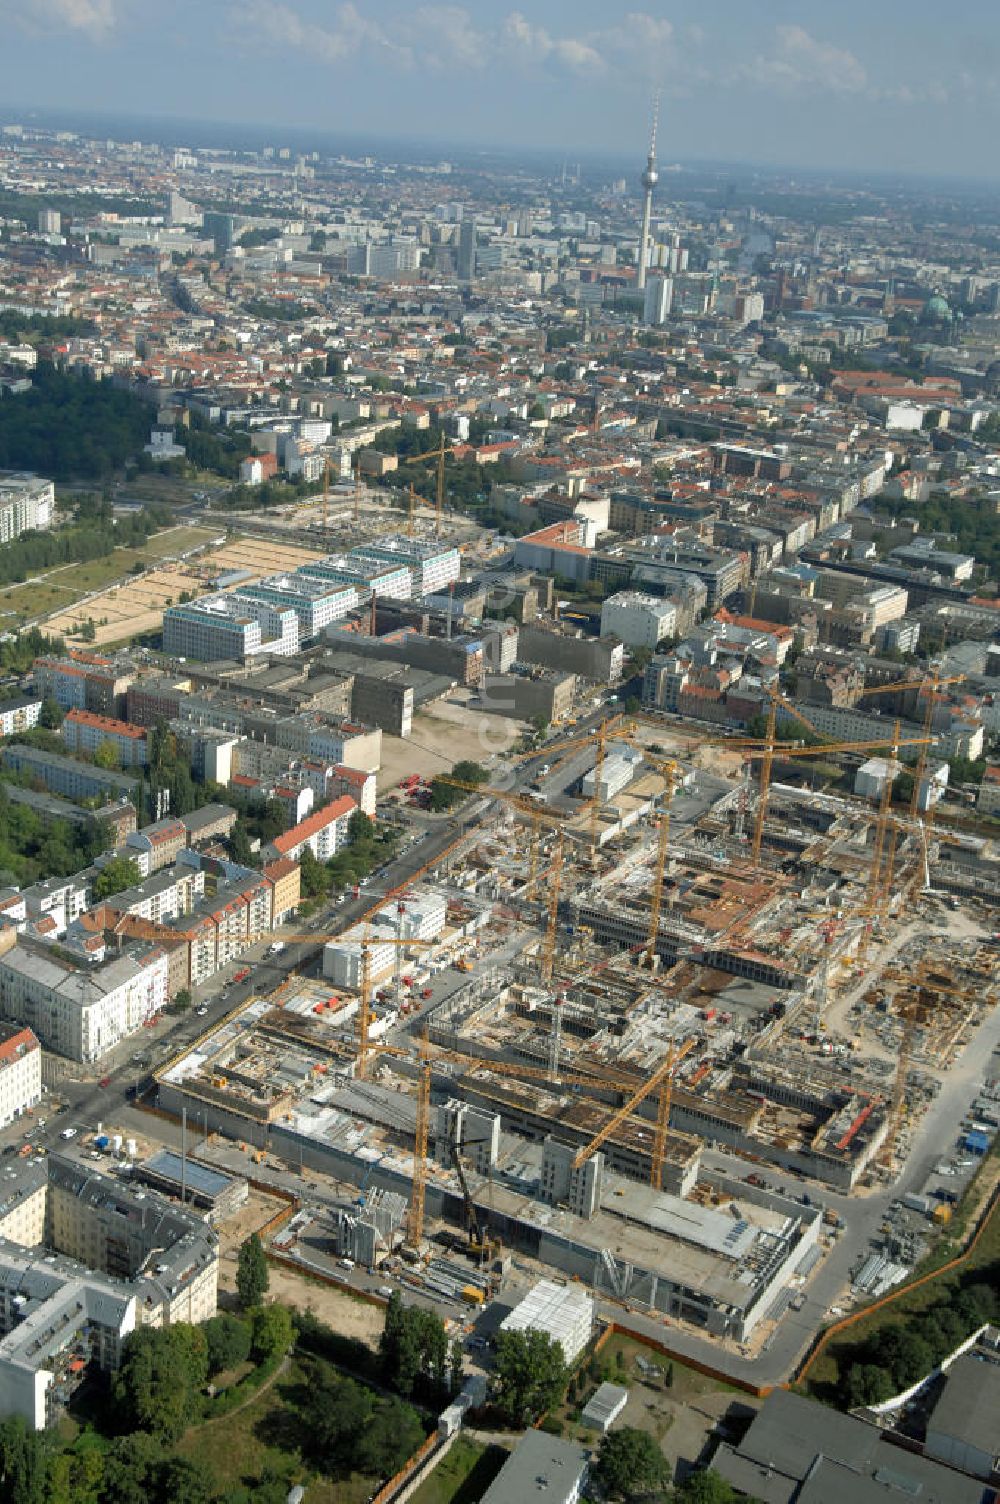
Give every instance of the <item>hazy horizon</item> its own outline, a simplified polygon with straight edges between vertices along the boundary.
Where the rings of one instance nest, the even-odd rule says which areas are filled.
[[[945,16],[926,0],[887,0],[879,7],[843,0],[834,12],[812,0],[771,0],[765,19],[734,0],[718,0],[708,15],[692,0],[611,16],[596,0],[540,0],[523,11],[484,3],[405,5],[399,1],[219,0],[207,7],[185,0],[154,10],[143,0],[34,0],[27,15],[10,0],[0,0],[5,29],[7,115],[27,120],[30,112],[159,120],[161,126],[233,127],[358,140],[410,141],[416,146],[606,158],[642,164],[653,91],[662,90],[660,160],[792,170],[995,182],[999,175],[992,144],[1000,124],[1000,16],[979,0],[956,0]],[[26,80],[22,97],[11,80]]]

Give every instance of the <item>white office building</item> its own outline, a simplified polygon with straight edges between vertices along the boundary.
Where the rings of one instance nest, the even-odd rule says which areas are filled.
[[[326,627],[355,611],[359,604],[358,590],[354,585],[315,578],[297,572],[293,574],[269,576],[252,585],[241,587],[240,598],[264,602],[273,607],[293,610],[298,619],[300,641],[314,639]]]
[[[355,586],[361,598],[373,594],[378,598],[409,600],[412,595],[412,572],[407,566],[351,556],[333,556],[302,565],[296,572],[300,576]]]
[[[291,607],[279,607],[240,594],[220,594],[168,608],[163,615],[163,649],[173,656],[206,661],[233,659],[239,660],[263,652],[290,656],[299,650],[299,617]]]
[[[335,985],[355,991],[359,990],[362,982],[364,934],[361,927],[357,927],[324,946],[322,962],[323,976]],[[396,947],[382,940],[372,937],[368,941],[369,981],[373,986],[392,976],[395,967]]]
[[[351,550],[349,558],[381,565],[393,565],[405,567],[410,571],[413,596],[420,599],[447,589],[448,585],[460,577],[461,557],[457,549],[429,542],[425,543],[401,535],[380,538],[376,542],[360,545]]]
[[[673,602],[653,595],[632,591],[624,591],[606,599],[602,606],[600,636],[605,637],[617,637],[628,646],[655,649],[661,640],[674,634],[677,620],[677,610]]]
[[[444,895],[434,892],[422,892],[416,896],[406,897],[383,906],[376,913],[374,921],[378,926],[390,929],[393,935],[405,940],[432,941],[441,933],[445,926],[447,914],[447,901]]]
[[[594,1301],[582,1286],[560,1284],[543,1278],[537,1282],[528,1293],[501,1323],[500,1331],[538,1330],[561,1344],[567,1364],[572,1365],[591,1340],[594,1318]]]
[[[673,278],[662,276],[650,276],[646,282],[644,302],[644,321],[647,325],[658,326],[665,324],[671,312],[673,295]]]

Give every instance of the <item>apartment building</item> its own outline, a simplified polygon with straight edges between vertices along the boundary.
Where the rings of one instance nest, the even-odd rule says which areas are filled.
[[[222,660],[241,660],[262,652],[287,656],[299,651],[299,618],[294,610],[237,594],[207,596],[197,601],[167,608],[163,617],[163,647],[165,652],[181,658],[209,661]]]
[[[174,1205],[150,1188],[138,1189],[60,1153],[51,1153],[9,1166],[0,1230],[0,1414],[21,1416],[32,1430],[42,1430],[56,1422],[66,1398],[93,1367],[109,1374],[119,1367],[124,1340],[137,1326],[204,1321],[216,1313],[219,1240],[199,1213]]]
[[[0,1024],[0,1128],[5,1127],[40,1101],[42,1092],[41,1069],[41,1049],[37,1038],[31,1029],[15,1024]]]
[[[5,737],[28,729],[38,724],[41,710],[41,700],[34,696],[23,696],[0,704],[0,737]]]
[[[288,858],[279,858],[263,866],[261,875],[270,892],[270,928],[275,928],[292,920],[301,900],[301,869],[298,863]]]
[[[655,649],[662,639],[673,635],[676,630],[677,612],[675,605],[665,598],[626,590],[607,598],[602,605],[600,634],[602,638],[615,637],[628,646]]]
[[[54,483],[25,473],[0,475],[0,543],[8,543],[27,531],[44,530],[52,525],[55,508]]]
[[[205,872],[183,863],[154,872],[133,888],[124,890],[104,900],[107,908],[116,913],[146,919],[158,924],[168,924],[193,910],[206,892]]]
[[[145,826],[126,837],[124,855],[130,856],[134,855],[143,861],[143,869],[148,875],[173,864],[182,850],[188,845],[188,834],[185,822],[169,817]]]
[[[125,706],[128,690],[134,678],[134,672],[101,655],[82,652],[72,652],[63,658],[42,657],[35,660],[32,673],[40,697],[54,699],[63,710],[84,709],[115,718]]]
[[[120,765],[127,768],[145,766],[148,762],[148,731],[144,728],[85,710],[74,709],[68,712],[59,731],[69,751],[92,756],[101,748],[109,744],[114,748]]]
[[[156,946],[138,946],[99,967],[85,967],[45,945],[19,936],[15,942],[0,957],[0,1016],[31,1028],[44,1047],[82,1063],[95,1063],[162,1009],[167,1000],[167,957]]]
[[[327,861],[348,843],[350,818],[358,807],[353,798],[343,795],[321,809],[312,813],[303,821],[275,839],[266,849],[268,859],[287,858],[296,861],[307,846],[318,861]]]

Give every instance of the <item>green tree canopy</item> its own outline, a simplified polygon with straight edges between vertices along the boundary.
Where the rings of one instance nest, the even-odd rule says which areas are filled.
[[[285,1306],[272,1304],[254,1312],[252,1331],[252,1353],[257,1361],[264,1362],[285,1352],[290,1348],[294,1339],[294,1329],[291,1314]]]
[[[546,1333],[530,1328],[523,1331],[501,1331],[497,1337],[494,1388],[497,1404],[513,1425],[524,1426],[531,1424],[538,1416],[558,1403],[565,1391],[568,1375],[562,1347]]]
[[[165,1328],[140,1327],[128,1335],[124,1345],[122,1362],[115,1384],[115,1397],[125,1423],[134,1430],[145,1431],[165,1441],[176,1440],[197,1413],[199,1396],[207,1377],[207,1343],[201,1328],[179,1323]]]
[[[212,1376],[225,1370],[234,1368],[248,1359],[250,1354],[252,1329],[249,1322],[227,1313],[219,1313],[203,1324],[207,1348],[208,1374]]]
[[[237,1292],[242,1306],[246,1309],[258,1306],[269,1287],[269,1277],[266,1259],[260,1238],[256,1232],[244,1241],[239,1252],[236,1279]]]
[[[94,884],[94,898],[99,900],[109,897],[137,885],[141,880],[141,872],[137,862],[131,858],[117,857],[107,863],[101,870]]]
[[[662,1486],[667,1478],[667,1468],[663,1454],[653,1438],[648,1433],[633,1427],[626,1426],[605,1435],[600,1445],[596,1476],[611,1495],[627,1499],[650,1493]]]

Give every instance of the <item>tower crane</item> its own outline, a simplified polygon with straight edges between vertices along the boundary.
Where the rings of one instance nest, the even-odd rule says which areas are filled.
[[[427,1056],[427,1034],[425,1029],[421,1039],[416,1114],[411,1201],[406,1226],[407,1241],[415,1251],[419,1251],[423,1241],[427,1164],[426,1166],[430,1108],[431,1066]]]
[[[664,778],[664,785],[661,801],[653,882],[650,898],[650,915],[646,946],[641,958],[641,963],[652,968],[656,955],[669,841],[670,819],[677,767],[673,760],[647,759],[658,767]]]
[[[406,465],[432,460],[436,460],[435,534],[440,539],[443,525],[444,485],[444,467],[447,452],[443,430],[438,444],[434,449],[415,455],[400,456],[401,464]]]
[[[564,836],[561,829],[556,838],[555,849],[549,871],[549,887],[546,930],[542,948],[541,976],[543,981],[547,983],[551,982],[553,972],[558,925],[558,911],[564,851]]]
[[[572,1162],[572,1170],[578,1170],[633,1113],[636,1107],[669,1079],[680,1062],[695,1046],[696,1040],[692,1038],[687,1040],[676,1050],[672,1048],[663,1062],[633,1093],[625,1103],[609,1116],[598,1132],[577,1153]]]
[[[440,781],[469,793],[476,793],[485,798],[497,800],[509,806],[515,813],[528,821],[532,828],[529,876],[525,891],[525,896],[533,896],[538,878],[539,856],[543,829],[560,830],[565,817],[548,812],[525,794],[467,782],[448,775],[438,775]]]

